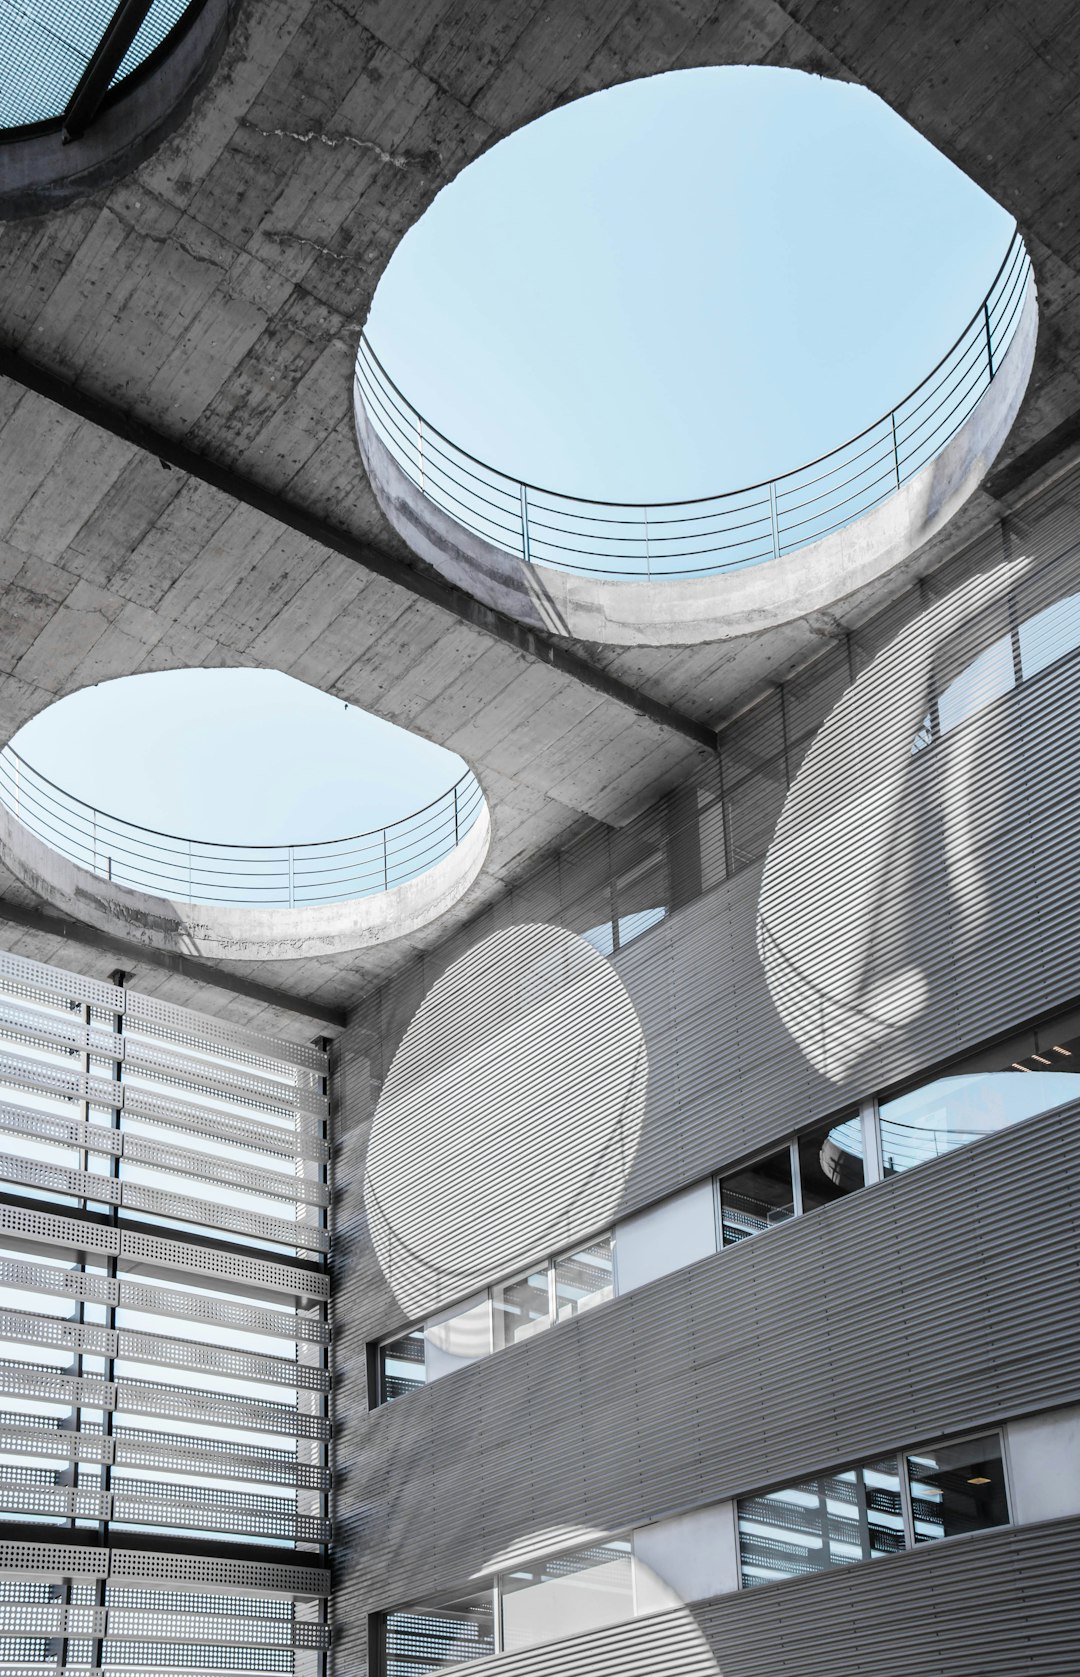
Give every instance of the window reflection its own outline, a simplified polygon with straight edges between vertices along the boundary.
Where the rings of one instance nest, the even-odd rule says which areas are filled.
[[[1071,594],[1048,605],[1019,625],[1019,640],[1023,678],[1029,679],[1080,645],[1080,594]]]
[[[494,1349],[499,1350],[550,1326],[550,1302],[548,1270],[546,1266],[498,1285],[493,1289],[494,1323]]]
[[[611,1235],[607,1234],[585,1247],[559,1257],[555,1262],[555,1292],[557,1320],[564,1320],[613,1297],[613,1244]]]
[[[489,1589],[454,1601],[422,1604],[387,1615],[384,1627],[385,1677],[418,1677],[446,1666],[475,1660],[496,1652],[494,1595]]]
[[[943,1077],[880,1105],[880,1131],[885,1174],[895,1174],[1080,1097],[1080,1038],[1056,1040],[1046,1031],[1038,1036],[1039,1047],[1022,1058],[1007,1061],[1000,1070],[962,1072]]]
[[[801,1135],[798,1141],[798,1155],[802,1205],[804,1214],[864,1186],[864,1144],[861,1118],[857,1114],[839,1123],[827,1123]]]
[[[962,1535],[1008,1523],[1009,1516],[999,1438],[994,1434],[916,1451],[888,1456],[738,1501],[738,1529],[742,1586],[748,1588],[896,1553],[915,1543]],[[905,1489],[910,1497],[910,1517],[905,1508]]]
[[[896,1457],[889,1457],[738,1502],[740,1561],[743,1587],[751,1588],[783,1578],[794,1577],[897,1552],[905,1547],[899,1476]]]
[[[381,1348],[381,1401],[388,1402],[424,1384],[426,1380],[426,1343],[423,1329],[415,1329]]]
[[[916,1543],[956,1536],[1009,1522],[1000,1442],[994,1434],[907,1455],[906,1461]]]
[[[505,1574],[501,1578],[503,1651],[513,1652],[556,1637],[573,1636],[630,1618],[633,1614],[632,1547],[628,1538],[592,1546]]]
[[[720,1180],[720,1194],[723,1246],[732,1245],[792,1217],[794,1213],[790,1147]]]
[[[1054,566],[1027,579],[1014,593],[962,628],[959,645],[968,647],[989,631],[991,624],[999,630],[992,642],[967,661],[934,698],[912,742],[911,751],[914,756],[1022,682],[1026,682],[1080,647],[1080,594],[1071,593],[1033,611],[1031,606],[1061,584]],[[954,644],[943,649],[943,656],[953,667],[965,657]]]

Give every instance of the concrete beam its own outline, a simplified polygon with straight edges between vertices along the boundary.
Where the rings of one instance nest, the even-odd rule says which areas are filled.
[[[232,972],[224,974],[214,965],[178,953],[156,950],[53,913],[0,899],[0,921],[57,938],[88,945],[97,951],[113,954],[130,970],[151,967],[173,973],[200,985],[226,990],[266,1005],[314,1021],[313,1035],[335,1033],[345,1029],[347,1015],[344,1009],[321,1007],[316,1003],[240,977]]]
[[[135,448],[176,469],[335,552],[484,633],[644,717],[668,731],[709,750],[716,750],[716,731],[619,681],[543,634],[486,605],[459,588],[423,572],[273,490],[198,452],[110,403],[83,390],[9,348],[0,346],[0,374]]]

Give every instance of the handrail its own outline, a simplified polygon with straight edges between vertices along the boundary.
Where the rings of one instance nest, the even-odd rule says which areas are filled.
[[[416,410],[385,369],[365,333],[361,336],[354,376],[354,402],[399,467],[424,496],[470,532],[516,558],[574,573],[631,581],[711,575],[785,556],[851,523],[894,494],[945,447],[985,395],[1005,358],[1032,282],[1032,262],[1017,228],[984,298],[949,350],[907,396],[880,418],[829,452],[774,478],[709,496],[638,505],[565,494],[500,472],[456,444]],[[803,499],[804,491],[832,480],[830,487]],[[809,518],[794,516],[814,506]]]
[[[448,790],[398,821],[337,839],[274,845],[199,840],[142,826],[87,804],[36,770],[8,744],[0,752],[0,805],[51,848],[102,878],[139,890],[202,905],[266,907],[303,907],[345,902],[384,892],[422,875],[451,853],[472,828],[484,807],[483,793],[471,770],[467,770]]]

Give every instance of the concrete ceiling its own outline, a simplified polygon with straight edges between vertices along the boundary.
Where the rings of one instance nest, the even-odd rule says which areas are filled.
[[[358,460],[350,412],[352,357],[376,282],[397,241],[446,182],[491,143],[558,104],[628,78],[679,67],[735,62],[787,65],[868,84],[1018,217],[1036,264],[1041,310],[1040,344],[1029,397],[1000,463],[1011,486],[1077,431],[1080,330],[1080,14],[1063,3],[865,5],[861,0],[732,0],[640,5],[621,0],[544,4],[479,0],[242,0],[221,65],[179,132],[130,178],[54,214],[0,227],[0,338],[10,376],[0,380],[0,738],[66,691],[138,670],[213,664],[275,666],[460,751],[482,777],[496,828],[487,870],[450,921],[469,916],[592,819],[620,824],[703,759],[702,731],[900,587],[902,576],[784,631],[714,648],[620,651],[536,644],[434,587],[379,513]],[[419,937],[344,959],[235,965],[246,978],[338,1010],[446,932],[446,920]],[[194,979],[139,966],[138,985],[190,1001]],[[998,509],[984,490],[959,520],[960,534],[983,526]],[[33,893],[1,876],[0,903],[33,910]],[[24,924],[19,948],[46,958],[47,935]],[[105,960],[65,945],[66,965]],[[905,569],[929,570],[936,556],[924,550]]]

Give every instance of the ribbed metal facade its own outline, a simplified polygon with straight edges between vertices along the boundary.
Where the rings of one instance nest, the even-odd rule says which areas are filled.
[[[996,1038],[1080,1000],[1078,824],[1075,723],[1080,664],[1078,519],[1066,481],[751,709],[725,732],[718,768],[617,832],[598,828],[357,1013],[336,1058],[335,1403],[337,1458],[348,1465],[336,1489],[337,1671],[367,1669],[368,1615],[468,1585],[506,1563],[928,1438],[992,1424],[1080,1399],[1078,1106],[1062,1108],[663,1278],[369,1414],[369,1345],[552,1250],[515,1206],[529,1139],[535,1192],[556,1183],[559,1238],[584,1239],[604,1221],[584,1193],[576,1226],[563,1188],[580,1159],[576,1113],[545,1097],[508,1147],[455,1101],[455,1054],[433,1034],[434,1076],[485,1204],[506,1181],[506,1239],[466,1277],[415,1249],[407,1285],[365,1203],[366,1143],[387,1121],[379,1097],[411,1022],[455,964],[514,927],[548,924],[580,933],[608,957],[639,1019],[649,1071],[641,1122],[622,1155],[613,1221]],[[488,1664],[493,1672],[835,1672],[836,1637],[845,1637],[845,1669],[929,1676],[1080,1669],[1080,1621],[1053,1577],[1078,1555],[1072,1523],[975,1537],[835,1576],[754,1592]],[[423,1161],[427,1113],[411,1136],[402,1174],[411,1227],[441,1229],[447,1202]],[[486,1042],[494,1091],[525,1083],[537,1043],[493,1031]],[[956,1631],[978,1599],[993,1631],[984,1650]],[[604,1002],[582,1011],[563,1045],[605,1031]]]

